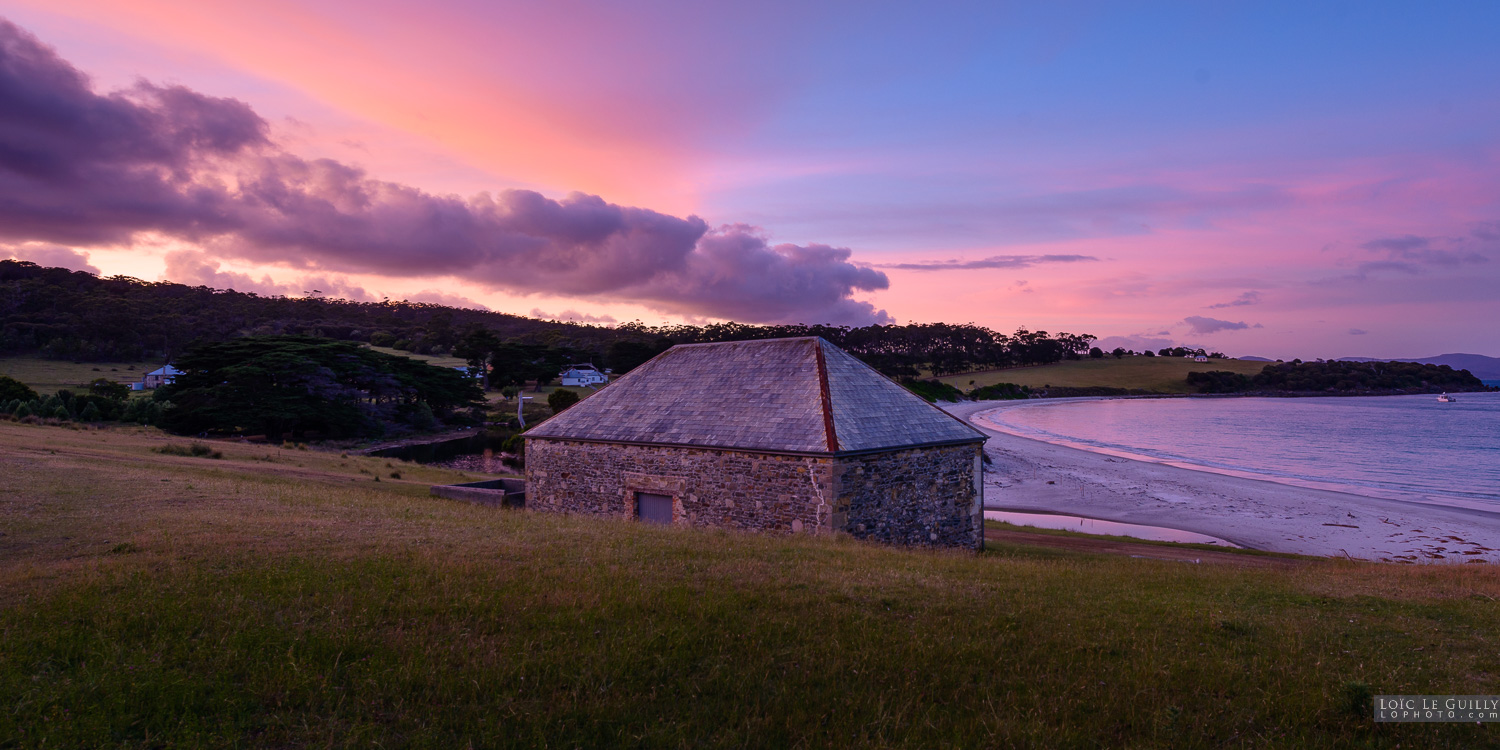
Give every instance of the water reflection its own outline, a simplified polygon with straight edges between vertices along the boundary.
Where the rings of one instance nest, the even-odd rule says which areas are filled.
[[[506,454],[496,452],[490,449],[485,449],[482,453],[462,455],[434,462],[432,465],[461,471],[492,474],[510,474],[517,473],[517,468],[507,464],[503,458]]]
[[[1057,514],[985,510],[984,519],[1009,523],[1014,525],[1073,531],[1091,534],[1130,537],[1143,540],[1206,544],[1237,548],[1239,546],[1225,540],[1202,534],[1170,528],[1109,521]]]
[[[503,440],[480,433],[464,437],[436,442],[405,445],[372,452],[372,456],[396,459],[463,471],[492,474],[518,474],[518,468],[506,465],[503,458],[506,454],[496,450]]]

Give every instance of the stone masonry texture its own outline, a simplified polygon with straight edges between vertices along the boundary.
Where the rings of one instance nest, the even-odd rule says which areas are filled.
[[[918,448],[838,458],[835,474],[836,505],[834,526],[854,536],[893,544],[981,548],[983,525],[975,474],[981,448],[978,443],[953,446]]]
[[[664,494],[673,497],[673,523],[771,532],[848,533],[856,537],[903,545],[980,548],[983,532],[974,473],[980,450],[979,443],[914,448],[849,456],[805,456],[677,446],[639,445],[533,438],[526,441],[527,508],[536,510],[634,518],[636,493]]]

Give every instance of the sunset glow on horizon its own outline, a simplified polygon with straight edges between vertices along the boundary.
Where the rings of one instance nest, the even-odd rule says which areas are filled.
[[[0,254],[50,265],[270,294],[324,293],[356,299],[406,298],[591,322],[735,320],[756,323],[952,322],[1096,334],[1105,344],[1137,349],[1183,344],[1267,357],[1419,357],[1459,351],[1500,357],[1500,49],[1489,38],[1500,17],[1495,4],[1195,4],[1043,6],[759,3],[728,7],[662,2],[441,3],[233,1],[198,4],[105,0],[0,0],[0,164]]]

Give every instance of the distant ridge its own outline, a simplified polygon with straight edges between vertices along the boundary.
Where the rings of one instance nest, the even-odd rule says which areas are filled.
[[[1385,358],[1351,357],[1339,358],[1343,361],[1361,362],[1380,361],[1398,361],[1450,366],[1456,370],[1467,370],[1476,377],[1482,380],[1500,380],[1500,358],[1476,354],[1458,353],[1451,353],[1427,358]]]
[[[1235,358],[1242,361],[1268,362],[1272,362],[1276,360],[1268,358],[1255,356],[1240,356]]]

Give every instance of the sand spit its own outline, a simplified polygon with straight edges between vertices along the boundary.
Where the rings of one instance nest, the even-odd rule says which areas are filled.
[[[985,508],[1063,513],[1114,521],[1176,528],[1222,538],[1245,547],[1270,551],[1395,562],[1500,563],[1500,513],[1388,499],[1293,486],[1111,456],[1012,435],[989,427],[981,415],[987,411],[1006,408],[1016,402],[969,402],[942,406],[992,437],[985,447],[991,461],[985,476]]]

